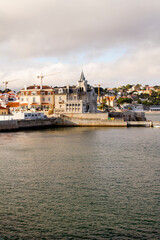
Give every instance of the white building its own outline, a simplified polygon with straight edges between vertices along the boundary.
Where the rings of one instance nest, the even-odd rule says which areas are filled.
[[[23,110],[35,110],[33,111],[40,110],[49,110],[49,109],[53,110],[54,106],[54,89],[48,86],[39,86],[35,85],[33,86],[25,87],[24,89],[20,90],[20,109]]]
[[[0,115],[0,121],[13,120],[18,120],[22,119],[23,121],[23,119],[30,120],[38,119],[42,119],[46,118],[46,114],[45,116],[44,113],[40,112],[16,112],[13,114]]]
[[[97,110],[97,96],[95,93],[94,88],[88,85],[86,80],[85,79],[83,72],[81,74],[80,80],[78,81],[76,86],[70,86],[68,85],[64,87],[56,88],[55,89],[55,112],[56,114],[67,113],[87,113],[85,112],[95,113]]]

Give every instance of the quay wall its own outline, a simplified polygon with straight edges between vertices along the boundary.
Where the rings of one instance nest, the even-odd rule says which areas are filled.
[[[127,127],[127,122],[126,122],[123,120],[118,120],[120,119],[114,120],[109,120],[105,118],[93,118],[93,116],[88,118],[85,116],[84,118],[80,117],[69,117],[65,115],[59,117],[55,124],[57,125],[55,126],[83,126],[87,127],[91,126],[104,127]]]
[[[65,116],[67,117],[80,119],[84,118],[82,119],[92,119],[90,118],[95,119],[108,119],[108,113],[67,113],[59,115],[61,117]]]
[[[0,121],[0,131],[16,131],[26,129],[33,129],[40,128],[38,129],[44,128],[51,127],[55,126],[55,119],[36,119],[32,120],[12,120],[4,121]]]
[[[153,127],[153,122],[151,121],[128,121],[127,124],[128,127]]]
[[[7,130],[5,131],[10,130],[18,130],[19,129],[17,120],[3,120],[5,121],[0,121],[0,131],[1,131],[5,130],[3,131]]]
[[[46,119],[23,120],[16,120],[0,121],[0,130],[1,132],[6,131],[14,131],[36,129],[48,128],[57,127],[108,127],[152,127],[155,125],[154,122],[150,121],[126,121],[118,119],[113,120],[105,119],[85,118],[80,118],[63,116],[63,117],[54,118]],[[156,125],[158,125],[157,122]]]

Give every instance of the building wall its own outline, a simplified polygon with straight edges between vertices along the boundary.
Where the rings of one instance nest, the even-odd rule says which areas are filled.
[[[53,109],[54,109],[55,103],[55,98],[54,94],[53,89],[24,89],[26,90],[21,90],[20,95],[20,103],[21,109],[28,109],[35,108],[39,107],[43,109],[43,108],[47,107]]]
[[[6,108],[7,109],[3,108],[0,107],[0,115],[8,114],[8,109]]]

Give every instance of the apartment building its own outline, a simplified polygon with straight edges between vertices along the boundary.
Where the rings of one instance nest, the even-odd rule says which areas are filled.
[[[19,98],[20,108],[22,110],[44,110],[53,110],[54,108],[54,91],[52,87],[48,86],[42,86],[32,85],[34,86],[25,87],[24,89],[20,90],[20,100]]]

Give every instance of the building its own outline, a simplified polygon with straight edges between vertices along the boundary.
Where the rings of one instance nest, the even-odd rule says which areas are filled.
[[[5,107],[0,106],[0,115],[4,115],[8,114],[8,108],[3,108]]]
[[[19,103],[20,102],[15,101],[13,102],[8,102],[7,104],[7,108],[8,108],[10,113],[17,111],[19,111],[20,106]]]
[[[46,86],[42,86],[32,85],[34,86],[25,87],[24,89],[20,90],[20,101],[19,99],[20,105],[20,109],[23,110],[27,110],[36,111],[40,110],[44,111],[45,110],[49,110],[53,111],[54,107],[54,91],[52,87]]]
[[[82,70],[81,76],[79,81],[78,81],[76,86],[70,86],[68,85],[64,87],[55,88],[55,111],[54,109],[55,114],[70,113],[87,113],[85,112],[95,113],[97,110],[97,96],[95,93],[94,88],[93,88],[87,84],[87,80],[85,80],[84,74]]]

